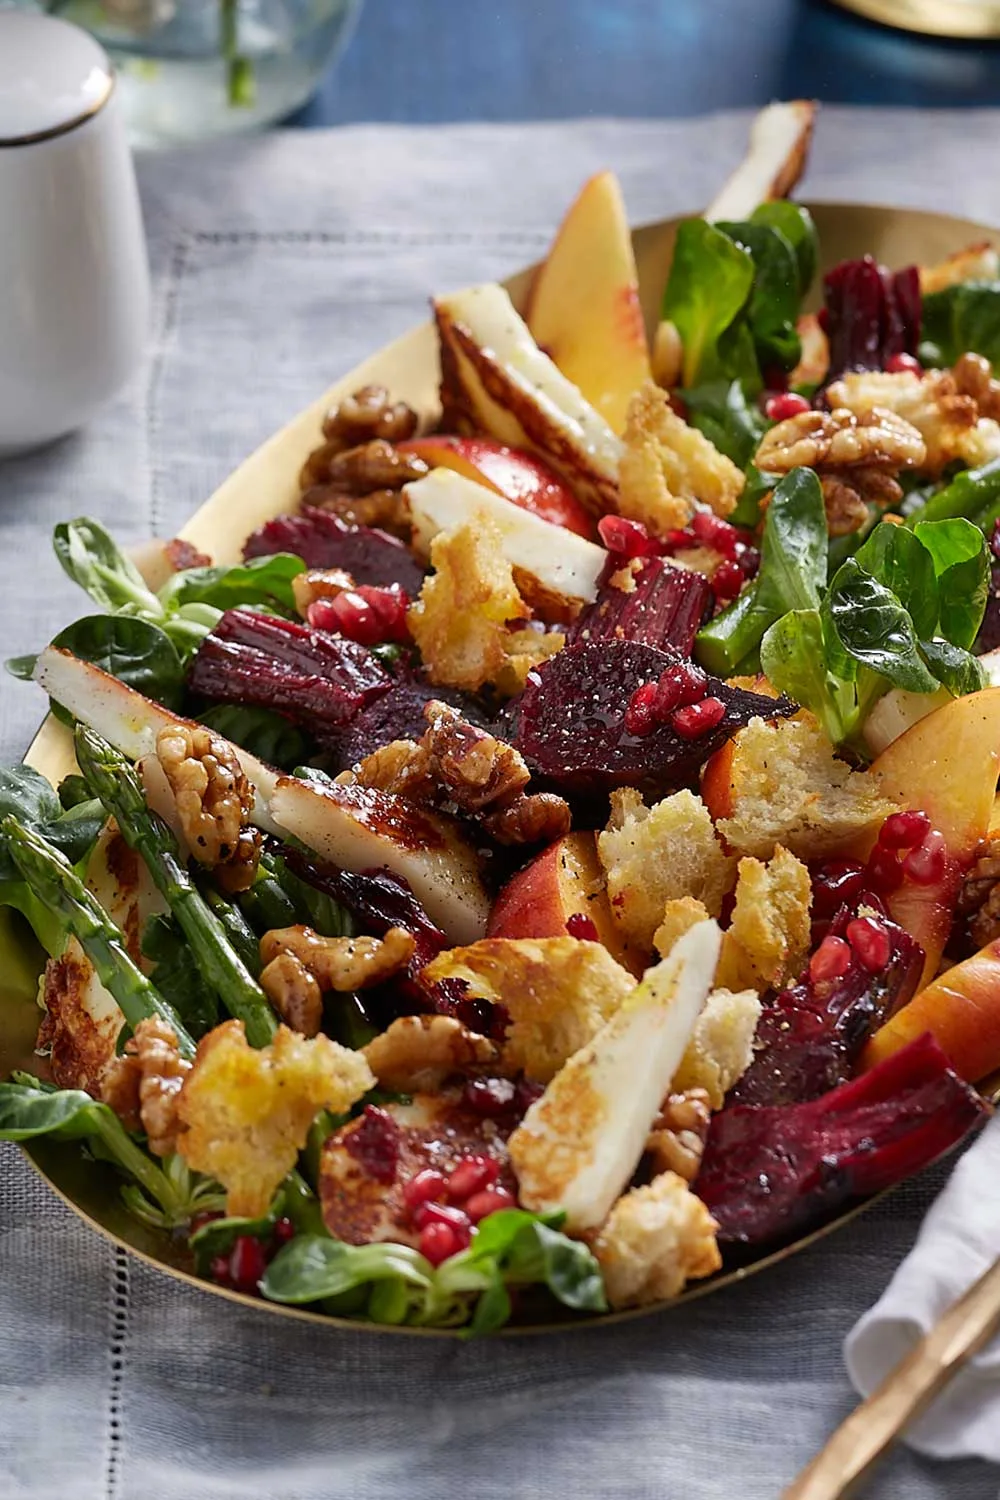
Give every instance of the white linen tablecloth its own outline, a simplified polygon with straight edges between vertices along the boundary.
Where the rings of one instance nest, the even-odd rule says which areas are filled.
[[[942,1175],[907,1186],[853,1226],[778,1269],[677,1312],[614,1328],[469,1345],[316,1329],[234,1306],[176,1284],[106,1244],[63,1208],[11,1147],[0,1148],[0,1497],[4,1500],[491,1500],[543,1496],[639,1500],[772,1500],[854,1404],[841,1359],[842,1335],[888,1283]],[[605,165],[619,171],[635,222],[699,208],[742,152],[746,115],[698,121],[405,128],[370,126],[277,135],[139,162],[154,272],[155,312],[148,364],[138,381],[85,432],[0,469],[0,632],[5,657],[38,648],[84,606],[53,560],[48,537],[56,519],[89,512],[127,542],[172,532],[249,450],[362,357],[422,318],[429,292],[499,275],[537,257],[581,180]],[[1000,183],[995,170],[998,114],[826,110],[805,191],[814,197],[938,208],[1000,223]],[[869,1493],[887,1500],[993,1500],[997,1473],[982,1462],[938,1464],[902,1451],[881,1472]],[[0,750],[5,761],[18,758],[45,706],[36,689],[8,680],[0,692]]]

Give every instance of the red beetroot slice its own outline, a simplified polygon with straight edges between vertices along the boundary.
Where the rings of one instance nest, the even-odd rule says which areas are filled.
[[[830,350],[829,383],[851,370],[882,370],[892,356],[901,353],[915,354],[920,336],[921,308],[917,267],[909,267],[894,274],[877,264],[870,255],[861,259],[844,261],[832,269],[824,279],[824,294]]]
[[[614,586],[611,580],[622,568],[622,558],[615,557],[606,572],[611,574],[602,584],[597,599],[582,612],[567,632],[567,644],[583,641],[622,639],[675,650],[684,656],[690,656],[697,631],[712,600],[712,588],[702,575],[655,557],[647,559],[632,577],[634,587],[630,592]]]
[[[802,1232],[851,1200],[869,1196],[924,1168],[960,1141],[990,1110],[977,1093],[953,1073],[941,1048],[928,1032],[865,1074],[808,1103],[782,1106],[730,1106],[713,1116],[702,1164],[693,1187],[718,1223],[720,1241],[757,1245]]]
[[[514,725],[512,740],[534,772],[563,792],[587,794],[627,785],[660,795],[694,782],[700,767],[719,747],[757,715],[771,720],[794,713],[795,707],[788,699],[773,699],[732,687],[709,676],[704,693],[723,702],[726,711],[720,721],[695,739],[682,737],[666,722],[639,736],[629,732],[624,724],[631,695],[644,683],[655,682],[679,657],[643,643],[612,639],[595,642],[581,641],[562,650],[541,667],[529,673],[521,698],[506,711]]]
[[[340,726],[323,726],[316,734],[330,758],[333,772],[353,768],[365,757],[394,740],[404,738],[419,740],[428,727],[422,711],[429,700],[443,701],[458,709],[466,720],[480,728],[488,728],[488,721],[471,699],[459,691],[430,686],[418,676],[401,676],[393,679],[389,690],[364,706],[347,724]]]
[[[383,586],[398,583],[412,599],[417,597],[425,574],[411,552],[401,541],[380,529],[348,524],[334,514],[308,507],[300,513],[282,515],[267,523],[249,537],[244,546],[244,559],[286,552],[299,556],[310,569],[340,568],[350,573],[357,584]]]
[[[244,609],[228,610],[200,646],[189,671],[188,684],[192,692],[216,701],[246,703],[275,709],[310,728],[345,723],[366,704],[389,689],[392,680],[369,650],[343,637]]]
[[[841,978],[815,983],[807,971],[803,981],[783,991],[766,1005],[754,1041],[754,1060],[727,1098],[727,1105],[778,1105],[799,1103],[820,1097],[848,1078],[869,1036],[912,997],[921,976],[924,959],[923,949],[907,932],[886,918],[878,917],[890,943],[890,958],[881,972],[871,974],[851,949],[850,966]],[[828,936],[843,939],[849,924],[854,920],[855,911],[845,905],[830,924]]]

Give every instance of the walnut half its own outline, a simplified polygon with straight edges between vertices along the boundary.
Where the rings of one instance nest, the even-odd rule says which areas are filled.
[[[156,738],[156,756],[174,799],[181,831],[196,861],[217,870],[228,891],[246,890],[253,881],[260,852],[260,834],[246,825],[254,805],[254,792],[230,744],[207,728],[177,723],[163,727]]]

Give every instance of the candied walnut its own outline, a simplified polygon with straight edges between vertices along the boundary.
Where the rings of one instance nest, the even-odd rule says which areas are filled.
[[[753,1058],[753,1039],[762,1011],[760,999],[755,991],[749,990],[734,993],[722,987],[711,992],[694,1027],[680,1064],[672,1081],[674,1091],[685,1092],[699,1089],[705,1092],[711,1110],[721,1109],[726,1094],[745,1073]]]
[[[464,720],[455,709],[434,699],[425,704],[424,714],[429,726],[420,741],[396,740],[367,756],[350,774],[356,783],[425,803],[449,803],[462,812],[480,819],[484,828],[498,842],[508,845],[555,840],[570,829],[570,810],[563,799],[553,794],[525,795],[530,774],[518,750]]]
[[[601,1267],[609,1303],[616,1308],[645,1305],[677,1296],[690,1279],[706,1277],[720,1268],[721,1258],[716,1241],[716,1225],[709,1212],[681,1176],[668,1171],[646,1186],[634,1189],[620,1197],[590,1244]]]
[[[406,503],[401,491],[383,489],[361,496],[346,495],[334,485],[320,484],[311,486],[302,492],[301,501],[303,508],[319,509],[333,514],[348,524],[385,530],[409,543],[411,528]]]
[[[761,993],[770,988],[781,989],[800,973],[811,946],[811,883],[808,868],[779,844],[767,865],[754,858],[742,858],[739,863],[733,915],[724,939],[717,974],[717,983],[733,991],[752,987]]]
[[[422,972],[428,983],[458,979],[468,986],[470,996],[503,1006],[511,1019],[502,1047],[503,1068],[513,1073],[522,1070],[530,1079],[547,1084],[573,1054],[586,1045],[635,988],[635,980],[600,944],[567,937],[536,939],[487,939],[439,954]]]
[[[407,624],[420,651],[430,679],[439,684],[475,691],[490,682],[507,694],[517,690],[531,668],[547,658],[563,643],[563,637],[524,629],[523,624],[530,613],[515,584],[511,566],[504,555],[501,532],[486,512],[475,512],[467,524],[439,534],[431,541],[430,556],[433,573],[425,579],[419,597],[407,612]]]
[[[994,378],[991,362],[981,355],[970,351],[961,355],[953,367],[952,374],[958,394],[972,398],[976,404],[978,417],[984,417],[994,420],[1000,419],[1000,382]]]
[[[953,372],[930,371],[920,375],[910,371],[890,372],[850,372],[829,387],[827,397],[830,405],[849,411],[863,421],[877,411],[891,414],[915,428],[924,442],[925,452],[915,467],[936,476],[951,460],[966,459],[966,448],[973,436],[980,413],[973,395],[960,390]]]
[[[957,914],[966,918],[969,937],[978,950],[1000,936],[1000,836],[980,843],[973,862],[964,878],[956,906]]]
[[[484,816],[482,823],[484,828],[496,842],[507,847],[535,843],[551,843],[568,833],[571,825],[571,814],[569,806],[561,796],[549,792],[519,796],[510,804]]]
[[[146,1133],[150,1151],[161,1158],[176,1152],[179,1126],[178,1103],[181,1091],[193,1065],[179,1054],[176,1035],[170,1026],[159,1017],[151,1017],[139,1023],[122,1056],[117,1057],[108,1065],[101,1082],[101,1097],[132,1130],[140,1126]]]
[[[192,853],[199,863],[212,867],[233,862],[245,881],[234,888],[246,889],[252,880],[259,855],[260,834],[243,826],[253,809],[254,793],[230,744],[207,728],[174,723],[161,729],[156,740],[156,756],[173,796],[182,833]]]
[[[414,952],[415,940],[412,934],[399,927],[390,927],[382,938],[364,936],[346,937],[326,937],[304,924],[267,931],[260,940],[260,952],[265,972],[280,954],[292,954],[314,979],[321,989],[345,992],[378,984],[405,968]]]
[[[436,1092],[451,1076],[495,1067],[499,1055],[497,1045],[485,1037],[470,1030],[454,1017],[442,1015],[401,1016],[362,1049],[379,1085],[383,1088],[397,1093]]]
[[[855,771],[836,755],[829,739],[811,714],[801,712],[793,718],[775,721],[755,718],[732,738],[728,778],[727,815],[718,820],[718,832],[736,852],[770,860],[779,844],[805,861],[845,852],[863,843],[897,807],[882,791],[878,776],[871,771]]]
[[[242,827],[238,836],[235,849],[229,860],[215,867],[214,874],[216,882],[225,893],[235,894],[246,891],[253,885],[258,867],[262,840],[259,831],[250,827]]]
[[[370,439],[378,438],[393,442],[405,441],[413,436],[419,423],[416,412],[403,401],[393,402],[385,387],[374,383],[360,388],[327,412],[323,422],[323,435],[329,441],[341,441],[344,447],[350,447]]]
[[[374,1086],[374,1076],[361,1053],[346,1049],[322,1034],[308,1040],[281,1025],[272,1044],[257,1050],[247,1044],[242,1023],[231,1020],[213,1029],[198,1045],[195,1061],[178,1099],[178,1114],[183,1126],[176,1147],[190,1167],[216,1178],[227,1189],[227,1214],[255,1218],[268,1211],[275,1191],[294,1165],[317,1113],[324,1108],[336,1114],[344,1113]]]
[[[778,423],[767,432],[759,445],[755,460],[759,468],[768,472],[785,473],[796,467],[841,469],[859,466],[920,467],[926,455],[926,447],[918,430],[893,411],[878,406],[866,407],[857,413],[840,404],[830,411],[807,410]]]
[[[416,455],[401,452],[390,443],[381,439],[376,439],[342,451],[330,442],[312,453],[300,474],[300,487],[304,492],[317,485],[357,498],[385,490],[397,492],[406,484],[425,476],[429,471],[428,465]]]
[[[679,791],[648,808],[636,790],[626,787],[611,793],[611,817],[606,829],[598,836],[598,854],[606,875],[611,911],[626,941],[638,954],[649,955],[667,902],[686,895],[702,901],[709,914],[717,917],[734,877],[734,862],[725,854],[702,800],[687,790]]]
[[[855,485],[836,475],[820,475],[828,532],[831,537],[845,536],[858,530],[867,522],[869,513],[867,502]],[[894,500],[901,497],[902,491],[897,484]]]
[[[210,566],[212,562],[211,556],[198,549],[191,543],[182,538],[173,538],[163,543],[163,551],[169,565],[174,572],[178,572],[193,568]]]
[[[727,457],[719,452],[704,434],[689,425],[672,410],[667,394],[650,382],[634,395],[627,414],[623,451],[619,467],[619,512],[624,516],[644,523],[653,534],[661,535],[670,530],[684,527],[692,516],[696,503],[706,504],[718,515],[727,516],[734,508],[744,485],[744,473]]]
[[[708,1094],[704,1089],[696,1088],[684,1092],[671,1094],[664,1104],[647,1138],[645,1150],[651,1156],[655,1176],[670,1170],[689,1183],[696,1177],[704,1150],[711,1114]]]
[[[288,951],[280,951],[264,966],[258,981],[283,1022],[294,1031],[308,1038],[318,1034],[321,1028],[323,1014],[321,989],[313,975],[298,956]]]
[[[341,592],[355,588],[355,581],[349,573],[341,569],[309,569],[295,576],[292,581],[292,587],[296,610],[304,619],[310,605],[320,598],[336,598]]]

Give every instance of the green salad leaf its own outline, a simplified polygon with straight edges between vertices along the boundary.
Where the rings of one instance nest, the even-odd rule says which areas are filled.
[[[850,558],[842,566],[831,582],[825,603],[830,623],[842,650],[850,661],[868,669],[895,686],[911,692],[928,693],[936,691],[937,683],[920,656],[913,622],[907,610],[892,590],[865,570],[856,558]]]
[[[148,697],[171,709],[180,709],[184,684],[184,669],[176,648],[162,628],[146,619],[123,614],[85,616],[58,633],[51,644],[91,663]]]
[[[988,596],[991,570],[988,550],[983,544],[983,535],[977,526],[960,517],[947,521],[923,521],[916,524],[913,534],[931,558],[935,574],[939,632],[950,644],[968,649],[973,646],[983,618]],[[893,531],[902,532],[904,528],[894,527]]]
[[[139,571],[101,524],[92,518],[81,517],[56,525],[53,535],[54,551],[65,573],[86,592],[95,603],[108,612],[124,612],[157,616],[160,611],[156,596],[148,587]]]
[[[194,603],[208,604],[220,610],[246,605],[277,606],[290,612],[296,607],[292,580],[306,569],[302,558],[286,553],[278,553],[230,566],[206,566],[176,572],[159,591],[158,600],[166,612]]]
[[[218,704],[202,712],[199,717],[201,722],[270,765],[282,770],[291,770],[309,754],[309,741],[304,732],[279,713],[262,707],[243,704]]]
[[[922,298],[922,339],[920,355],[926,364],[940,366],[953,364],[964,352],[971,351],[984,356],[993,363],[1000,360],[1000,281],[982,280],[960,283],[926,295]]]
[[[750,297],[755,275],[753,258],[722,231],[701,218],[684,221],[678,229],[671,268],[662,305],[662,317],[672,321],[680,332],[684,353],[682,385],[690,389],[713,379],[753,377],[745,347],[731,334],[728,347],[723,336],[734,326]]]
[[[812,285],[818,268],[819,252],[819,238],[812,216],[803,206],[786,199],[778,199],[761,203],[750,216],[750,223],[765,225],[779,231],[792,248],[795,256],[798,274],[798,286],[800,297],[805,297]]]
[[[747,310],[747,319],[757,359],[762,371],[775,366],[783,370],[791,369],[800,358],[801,344],[795,327],[801,298],[798,263],[794,248],[779,228],[760,221],[718,222],[715,227],[725,233],[751,256],[754,267],[754,282]]]
[[[680,392],[688,408],[690,422],[707,436],[718,449],[744,470],[750,462],[768,425],[755,404],[749,402],[738,380],[718,380]]]

